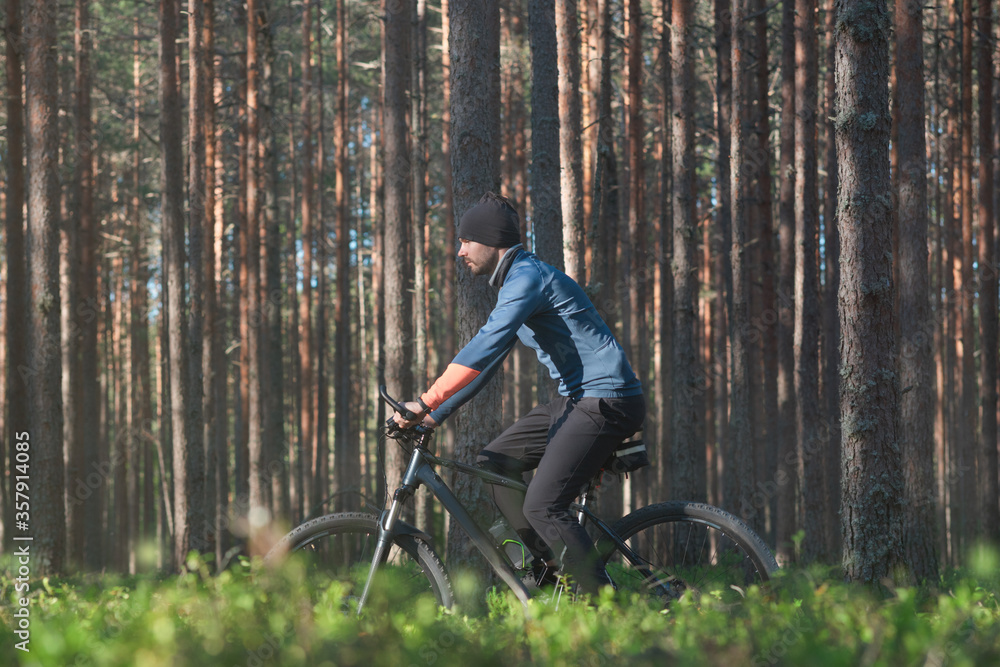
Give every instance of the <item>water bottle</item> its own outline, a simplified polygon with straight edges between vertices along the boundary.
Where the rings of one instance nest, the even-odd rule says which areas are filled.
[[[496,543],[506,554],[512,563],[515,569],[527,569],[531,567],[533,556],[521,540],[513,528],[508,524],[504,518],[500,517],[493,525],[489,531]]]

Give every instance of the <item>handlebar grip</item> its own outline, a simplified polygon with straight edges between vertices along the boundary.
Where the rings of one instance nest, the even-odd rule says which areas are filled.
[[[379,385],[379,391],[381,399],[385,402],[392,408],[404,416],[409,421],[417,417],[417,414],[410,411],[401,405],[391,397],[388,393],[385,385]]]

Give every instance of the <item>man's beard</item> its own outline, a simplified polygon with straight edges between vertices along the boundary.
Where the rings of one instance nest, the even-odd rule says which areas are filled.
[[[477,276],[484,275],[492,275],[496,267],[497,262],[495,261],[488,265],[484,264],[480,265],[471,265],[467,263],[472,274]]]

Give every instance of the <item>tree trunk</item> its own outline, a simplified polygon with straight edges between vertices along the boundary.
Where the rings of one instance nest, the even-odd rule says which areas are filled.
[[[187,319],[185,309],[185,257],[183,203],[183,181],[184,167],[181,152],[182,141],[180,91],[176,61],[177,7],[173,0],[160,0],[160,129],[162,208],[166,287],[165,291],[166,309],[169,313],[168,337],[171,402],[171,430],[173,447],[174,521],[174,562],[177,568],[183,568],[188,551],[201,546],[196,534],[202,527],[199,504],[194,497],[202,493],[201,480],[196,478],[194,450],[188,445],[190,433],[188,416],[191,398],[187,353]]]
[[[674,317],[673,378],[673,432],[671,493],[673,497],[696,501],[705,499],[705,466],[704,451],[696,437],[698,415],[695,403],[699,382],[694,335],[696,271],[695,258],[696,231],[693,181],[695,165],[694,154],[693,44],[690,36],[692,6],[685,2],[675,2],[672,7],[673,38],[671,51],[672,73],[672,94],[673,194],[674,219],[673,242]]]
[[[627,15],[628,144],[629,168],[628,203],[628,246],[623,261],[627,266],[628,330],[629,358],[639,380],[645,387],[648,374],[649,355],[647,351],[646,284],[649,280],[646,248],[648,243],[646,230],[644,128],[642,109],[642,29],[641,4],[639,0],[629,0]],[[633,485],[635,505],[640,507],[649,503],[649,490],[644,483],[649,477],[641,477]]]
[[[749,339],[745,332],[749,330],[749,277],[746,270],[747,218],[745,176],[745,142],[742,122],[745,105],[743,46],[745,41],[744,0],[733,0],[731,55],[732,112],[730,116],[731,152],[730,162],[732,209],[732,244],[730,250],[730,259],[732,274],[732,304],[729,321],[732,391],[725,465],[727,471],[724,506],[756,525],[751,500],[754,479],[753,428],[750,398],[751,377]]]
[[[411,365],[413,344],[412,303],[407,291],[411,288],[408,253],[411,227],[411,213],[408,195],[410,186],[410,167],[407,146],[406,112],[408,91],[410,46],[410,13],[386,0],[386,18],[384,30],[384,119],[383,130],[385,177],[384,278],[385,306],[385,383],[390,394],[399,400],[412,400],[414,385]],[[399,447],[389,447],[387,451],[386,469],[389,494],[399,486],[405,463]]]
[[[35,574],[59,573],[63,567],[65,547],[64,469],[62,441],[61,358],[57,347],[60,341],[59,282],[59,238],[58,135],[56,59],[57,4],[51,0],[39,0],[26,7],[24,26],[26,89],[28,203],[28,220],[24,255],[30,259],[27,274],[27,308],[15,314],[27,313],[27,325],[24,364],[19,366],[19,381],[11,383],[13,390],[20,391],[27,385],[27,420],[21,412],[12,422],[16,434],[11,444],[15,463],[11,473],[31,476],[33,490],[30,523],[13,533],[34,536],[32,554]],[[16,453],[23,450],[30,452],[30,462],[17,461]]]
[[[729,337],[728,324],[732,319],[733,277],[731,257],[732,247],[731,189],[732,185],[731,166],[731,119],[735,108],[733,104],[732,27],[731,1],[727,0],[715,0],[714,7],[716,26],[716,99],[717,111],[715,121],[718,134],[717,166],[718,172],[718,205],[712,238],[715,261],[713,283],[716,293],[713,316],[716,320],[713,327],[713,354],[715,366],[709,368],[712,378],[714,412],[718,417],[718,442],[728,449],[729,437]],[[735,478],[735,469],[724,468],[725,486],[731,486]],[[729,503],[734,488],[725,491]],[[716,443],[709,440],[709,447],[715,447]],[[745,287],[740,294],[745,298]],[[714,471],[711,460],[708,465]],[[748,416],[741,415],[740,420]]]
[[[217,150],[215,89],[216,83],[214,45],[214,0],[202,0],[204,7],[202,42],[204,53],[202,66],[204,82],[202,98],[204,102],[203,124],[205,155],[203,238],[204,249],[203,262],[204,317],[201,335],[203,343],[202,374],[203,416],[203,448],[205,460],[205,521],[207,542],[215,544],[217,567],[223,558],[219,548],[221,537],[218,529],[217,470],[220,460],[218,450],[220,424],[226,420],[225,405],[220,398],[220,384],[226,380],[222,359],[224,352],[222,328],[218,325],[219,310],[218,301],[219,282],[216,278],[216,267],[222,263],[216,245],[216,226],[221,216],[221,196],[216,198],[216,179],[223,175],[216,170]]]
[[[980,42],[979,55],[979,183],[978,216],[979,223],[978,254],[981,290],[979,307],[980,327],[981,373],[980,400],[982,407],[982,443],[979,456],[979,535],[994,543],[1000,542],[1000,508],[998,504],[998,443],[997,420],[998,342],[998,309],[997,298],[998,270],[994,248],[995,238],[993,160],[998,148],[993,135],[993,70],[991,58],[991,14],[993,3],[981,0],[978,30]]]
[[[354,490],[364,491],[358,488],[361,477],[358,444],[350,422],[352,392],[350,366],[352,360],[350,326],[351,281],[350,270],[350,232],[347,147],[348,137],[347,110],[348,84],[347,14],[344,0],[337,0],[337,29],[336,44],[338,71],[337,96],[337,112],[335,130],[336,180],[335,191],[337,215],[337,291],[335,347],[335,403],[334,460],[337,466],[338,492],[351,491],[341,498],[343,509],[350,511],[360,508],[359,496]]]
[[[20,0],[6,0],[6,36],[5,43],[7,148],[8,152],[5,195],[5,233],[6,257],[5,314],[6,358],[8,362],[4,364],[6,401],[6,415],[4,439],[10,452],[9,465],[12,472],[16,471],[16,436],[26,425],[23,416],[28,414],[28,397],[23,376],[14,360],[27,358],[27,332],[24,314],[26,310],[26,270],[23,207],[25,202],[24,139],[24,111],[22,99],[22,54],[25,47],[22,34],[22,12]],[[4,526],[14,526],[14,507],[10,497],[6,477],[0,488],[4,498],[2,519]]]
[[[329,322],[327,316],[327,297],[329,237],[325,213],[325,170],[326,156],[325,151],[323,77],[323,6],[317,3],[315,47],[316,58],[314,70],[315,84],[318,95],[316,129],[316,159],[315,170],[316,184],[317,254],[318,274],[317,278],[315,350],[316,356],[316,433],[313,463],[313,506],[319,508],[329,494],[329,387],[327,379],[328,355],[327,342]]]
[[[287,524],[290,518],[289,477],[285,459],[284,372],[282,342],[281,244],[278,199],[278,170],[275,119],[275,110],[277,101],[274,66],[275,60],[273,15],[266,1],[262,8],[260,21],[263,44],[260,103],[261,125],[261,179],[264,197],[261,242],[265,245],[262,260],[264,274],[261,291],[263,328],[264,338],[262,342],[263,377],[267,383],[263,398],[264,470],[268,499],[274,517]]]
[[[893,291],[891,258],[892,198],[889,164],[888,38],[890,22],[886,3],[839,0],[837,46],[837,134],[841,241],[843,250],[841,257],[840,317],[843,330],[841,404],[843,420],[843,491],[842,522],[844,545],[843,561],[848,580],[874,584],[891,575],[902,560],[901,527],[903,490],[899,437],[899,385],[895,371],[893,329]]]
[[[808,537],[803,543],[803,558],[807,562],[822,558],[825,535],[823,528],[824,489],[823,484],[824,443],[818,438],[819,406],[819,300],[817,254],[818,217],[816,115],[818,104],[817,40],[815,22],[815,0],[796,0],[795,89],[796,124],[795,129],[795,324],[794,329],[796,417],[800,495],[803,504],[800,516]]]
[[[205,494],[205,423],[204,402],[207,395],[204,391],[205,374],[203,368],[205,312],[204,240],[206,179],[206,139],[204,131],[206,100],[204,33],[204,0],[188,0],[189,84],[188,129],[188,232],[190,252],[188,271],[191,295],[187,361],[189,365],[191,404],[188,415],[190,435],[187,445],[190,449],[190,469],[195,478],[192,482],[196,495],[189,499],[202,522],[195,527],[196,547],[199,551],[206,551],[210,547],[204,540],[211,525],[205,519],[208,500]]]
[[[795,360],[793,343],[795,312],[794,301],[795,209],[796,176],[794,163],[796,106],[794,73],[795,69],[794,47],[795,41],[793,0],[784,0],[782,18],[780,163],[779,240],[780,245],[778,334],[778,389],[779,421],[778,444],[779,460],[773,483],[777,487],[776,544],[779,562],[788,563],[794,558],[792,538],[797,526],[796,514],[796,487],[797,473],[795,373]]]
[[[429,259],[425,251],[425,228],[427,215],[426,160],[427,134],[426,130],[424,77],[426,68],[426,0],[417,0],[411,4],[411,40],[412,56],[410,60],[410,125],[412,136],[410,144],[411,190],[413,213],[413,226],[412,230],[414,267],[414,370],[417,386],[424,385],[428,380],[428,367],[427,344],[430,322],[427,316],[427,292],[425,271]],[[426,501],[426,495],[421,492],[419,501]]]
[[[836,88],[835,77],[836,42],[835,33],[836,17],[835,0],[828,0],[826,25],[827,39],[827,59],[824,112],[826,140],[826,184],[824,190],[824,205],[825,277],[822,302],[823,336],[821,409],[825,409],[820,436],[826,439],[826,448],[824,481],[826,498],[825,502],[826,552],[831,559],[840,551],[839,513],[840,509],[840,412],[839,408],[840,360],[840,326],[837,309],[837,296],[840,280],[839,264],[840,244],[837,220],[837,195],[838,183],[834,117]]]
[[[300,441],[300,459],[303,467],[302,480],[302,493],[305,517],[313,513],[312,500],[313,476],[312,471],[315,405],[313,390],[313,335],[311,311],[312,303],[312,248],[313,244],[312,211],[313,198],[312,97],[311,49],[313,36],[312,25],[312,0],[306,0],[303,4],[302,31],[303,44],[301,72],[302,88],[301,112],[303,127],[302,148],[303,181],[301,206],[302,226],[302,290],[299,303],[299,358],[300,416],[301,420]]]
[[[247,274],[246,292],[250,324],[248,331],[249,364],[246,370],[247,374],[249,405],[248,438],[249,462],[249,507],[251,516],[257,511],[269,512],[269,485],[265,476],[264,443],[264,419],[261,391],[262,353],[262,305],[260,297],[261,268],[260,237],[262,166],[260,156],[261,125],[260,118],[260,70],[258,36],[263,11],[257,0],[248,0],[246,18],[247,50],[246,73],[247,153],[246,194]],[[255,553],[254,536],[259,524],[251,520],[250,527],[251,553]]]
[[[139,114],[140,84],[139,22],[137,17],[133,23],[133,80],[131,194],[129,214],[132,229],[131,240],[130,320],[131,426],[128,457],[129,475],[128,479],[130,504],[129,513],[130,554],[129,573],[134,575],[139,570],[136,551],[141,539],[148,540],[152,537],[152,529],[155,519],[152,462],[152,403],[147,284],[149,276],[148,261],[143,247],[144,241],[140,188],[142,182]],[[142,517],[142,529],[140,533],[140,516],[139,471],[141,465],[143,484],[141,497]]]
[[[450,92],[451,88],[450,71],[451,64],[449,43],[450,37],[449,0],[441,0],[442,42],[441,41],[443,78],[442,83],[442,139],[441,143],[442,171],[444,178],[444,209],[442,213],[442,220],[445,230],[445,242],[446,254],[442,291],[445,306],[444,345],[441,356],[445,359],[452,359],[456,353],[456,308],[457,262],[456,227],[454,213],[450,144],[451,140]],[[376,174],[372,173],[373,185],[377,182]]]
[[[962,377],[959,419],[961,461],[974,472],[978,450],[975,444],[978,433],[978,411],[976,407],[977,383],[975,360],[974,286],[972,282],[973,270],[973,215],[972,175],[973,155],[972,131],[973,117],[972,92],[972,0],[963,0],[962,7],[961,68],[961,205],[961,286],[955,285],[961,313],[961,334],[959,338]],[[970,545],[976,532],[976,517],[979,512],[976,474],[965,476],[960,486],[962,509],[961,533]]]
[[[938,575],[935,526],[933,432],[932,428],[934,396],[933,380],[932,331],[927,328],[931,320],[927,247],[926,155],[925,150],[922,12],[920,7],[899,3],[896,7],[896,91],[899,113],[898,148],[899,172],[898,217],[900,225],[898,254],[900,265],[900,318],[899,371],[904,392],[901,397],[902,457],[906,501],[902,535],[905,560],[917,582],[934,582]]]
[[[97,323],[99,310],[97,290],[98,231],[94,219],[93,160],[91,129],[89,53],[90,49],[89,2],[78,0],[76,8],[76,20],[79,33],[76,37],[76,77],[77,95],[75,115],[77,139],[77,163],[75,205],[80,255],[78,284],[77,325],[81,331],[79,377],[77,381],[82,401],[75,406],[77,419],[81,419],[82,457],[75,462],[80,476],[87,476],[89,464],[97,459],[99,435]],[[102,475],[95,489],[87,488],[78,507],[82,513],[83,561],[90,570],[98,570],[104,561],[99,538],[102,534],[99,509],[100,501],[108,486]]]
[[[456,219],[473,206],[485,191],[498,191],[500,178],[500,112],[494,101],[500,99],[499,64],[500,58],[499,39],[500,33],[499,6],[496,0],[477,0],[469,3],[453,3],[449,5],[451,31],[449,46],[454,59],[450,73],[452,88],[451,110],[453,137],[457,139],[452,164]],[[498,374],[457,416],[455,459],[471,464],[483,445],[497,435],[500,431],[502,374]],[[491,312],[495,298],[493,291],[485,281],[476,279],[463,265],[459,268],[458,299],[459,341],[464,345],[472,338]],[[482,572],[488,570],[469,539],[457,524],[452,523],[448,534],[448,562],[456,568]],[[467,476],[455,479],[455,493],[465,506],[482,521],[490,515],[493,504],[479,483]]]
[[[530,218],[534,233],[534,252],[544,261],[559,269],[564,267],[564,247],[561,199],[560,144],[561,131],[559,97],[557,46],[554,0],[529,0],[529,29],[532,73],[531,128],[532,154],[530,188],[532,203]],[[541,380],[538,388],[546,386]]]
[[[567,275],[582,284],[586,282],[582,184],[581,104],[580,81],[580,38],[577,14],[577,0],[555,0],[556,47],[558,64],[558,110],[559,132],[560,193],[562,217],[564,265]]]

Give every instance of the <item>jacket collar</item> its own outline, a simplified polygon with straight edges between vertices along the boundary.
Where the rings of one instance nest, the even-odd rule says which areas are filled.
[[[502,287],[506,276],[512,263],[515,258],[523,248],[523,244],[520,243],[508,249],[498,263],[489,281],[490,285],[496,287]]]

